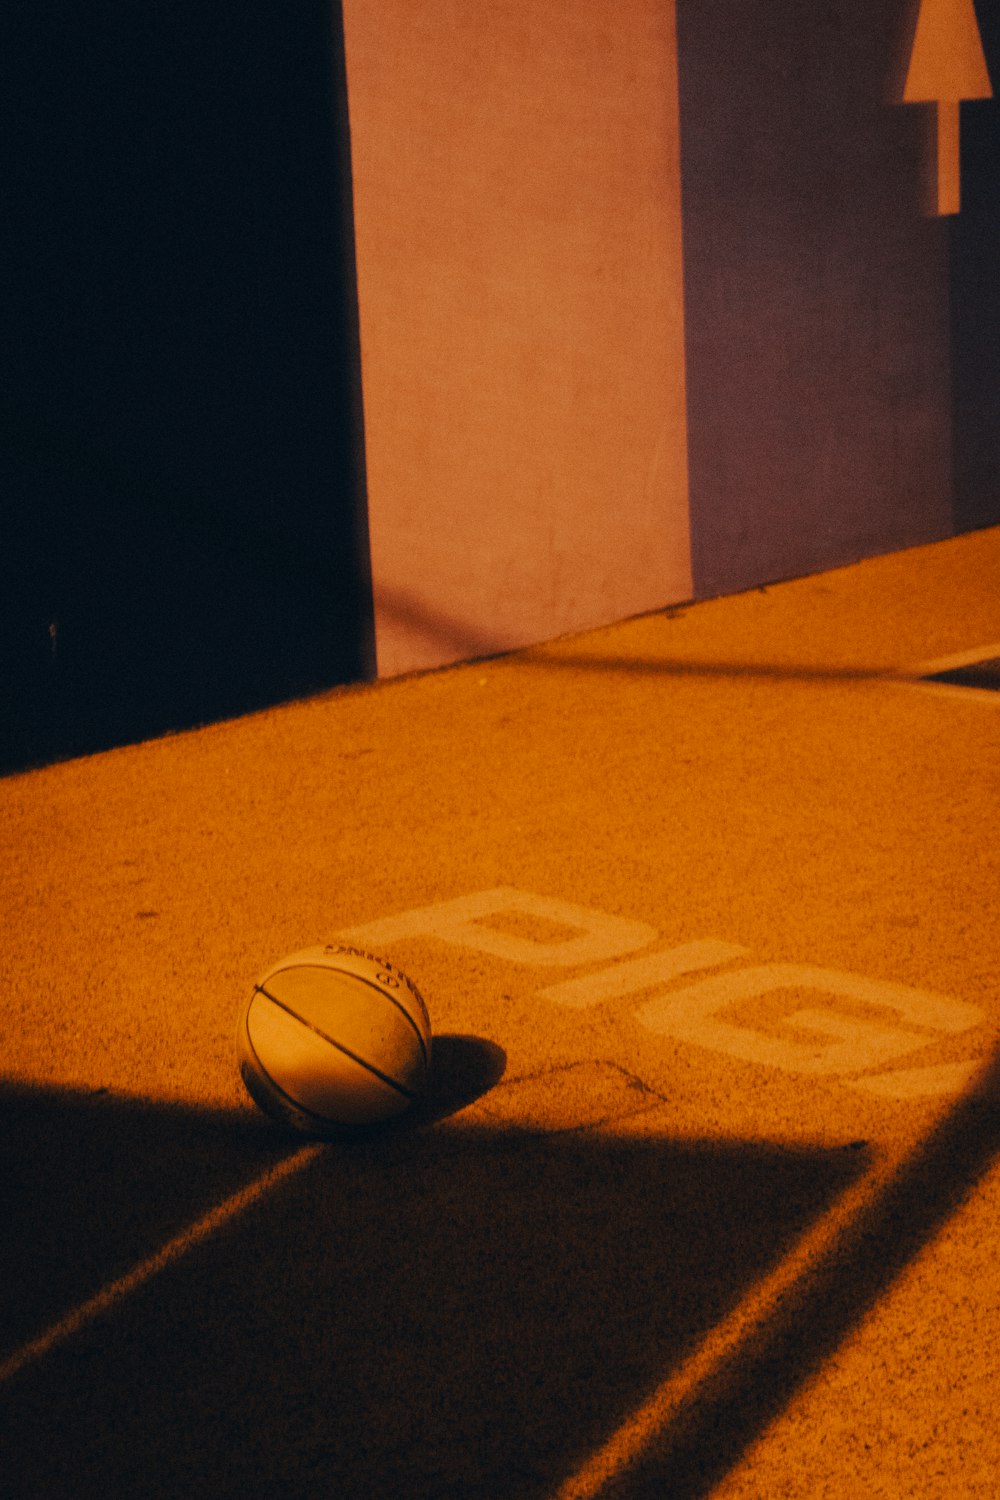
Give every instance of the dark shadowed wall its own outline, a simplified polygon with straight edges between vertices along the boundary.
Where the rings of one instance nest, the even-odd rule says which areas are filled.
[[[11,319],[3,337],[4,593],[0,607],[1,733],[10,758],[83,750],[243,710],[371,672],[372,632],[361,465],[348,142],[340,17],[324,0],[274,6],[259,0],[174,0],[167,5],[41,2],[9,13],[4,28],[9,171],[3,218],[10,251],[4,297]]]
[[[956,529],[960,531],[1000,523],[1000,104],[996,98],[1000,83],[1000,9],[995,0],[979,0],[977,12],[995,97],[989,101],[972,101],[962,106],[963,208],[952,224],[953,402],[955,429]]]

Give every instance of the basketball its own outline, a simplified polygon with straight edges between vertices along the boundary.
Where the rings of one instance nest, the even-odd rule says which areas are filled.
[[[252,1099],[267,1113],[307,1135],[334,1135],[345,1128],[378,1124],[402,1113],[427,1088],[431,1051],[431,1027],[426,1005],[413,983],[390,962],[347,945],[334,944],[297,951],[274,964],[259,978],[238,1017],[237,1048],[241,1077]]]

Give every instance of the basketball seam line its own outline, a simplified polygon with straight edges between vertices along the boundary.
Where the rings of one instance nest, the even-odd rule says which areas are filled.
[[[424,1056],[425,1067],[427,1063],[427,1050],[425,1041],[420,1029],[403,1003],[377,983],[373,983],[366,979],[364,981],[386,998],[396,1007],[411,1027],[419,1042]]]
[[[373,1064],[327,1034],[320,1028],[269,992],[260,985],[255,985],[255,992],[262,995],[327,1043],[411,1101],[416,1098],[416,1094],[405,1086],[384,1073]]]
[[[291,1114],[305,1119],[306,1123],[320,1127],[327,1132],[332,1125],[340,1129],[351,1122],[333,1121],[302,1104],[285,1090],[269,1073],[259,1054],[250,1042],[250,1049],[259,1067],[265,1081],[257,1080],[256,1086],[264,1092],[267,1098],[267,1089],[280,1096],[279,1102]],[[241,1075],[252,1098],[263,1108],[270,1112],[270,1106],[259,1101],[254,1093],[252,1082],[248,1081],[247,1074],[253,1075],[252,1067],[247,1061],[241,1069]]]
[[[430,1019],[426,1004],[422,996],[408,976],[392,964],[389,960],[346,943],[327,944],[324,951],[335,956],[338,952],[362,957],[373,963],[380,969],[386,970],[399,980],[411,995],[418,1006],[426,1026],[430,1029]],[[414,1029],[426,1053],[426,1048],[422,1034],[412,1016],[402,1002],[376,982],[362,975],[356,975],[359,979],[377,989],[397,1006]]]
[[[418,1025],[403,1003],[375,981],[364,975],[345,970],[336,972],[350,972],[351,976],[373,989],[383,998],[393,1004],[411,1027],[421,1047],[424,1059],[425,1069],[429,1064],[426,1043]],[[422,998],[414,989],[410,981],[397,970],[392,970],[392,965],[385,961],[385,967],[399,976],[420,1002],[422,1010],[429,1026],[430,1024],[425,1004]],[[289,971],[282,967],[273,971],[269,971],[265,979],[266,982],[280,973]],[[373,955],[362,954],[362,956],[371,957],[374,962],[382,962]],[[261,990],[262,993],[267,993],[269,998],[273,999],[269,992]],[[306,965],[310,967],[323,967],[320,965]],[[296,1014],[286,1006],[290,1014]],[[299,965],[293,965],[289,968],[301,967]],[[361,954],[363,950],[355,950]],[[258,984],[257,989],[262,989]],[[308,1021],[303,1023],[309,1025]],[[317,1030],[314,1026],[312,1029]]]

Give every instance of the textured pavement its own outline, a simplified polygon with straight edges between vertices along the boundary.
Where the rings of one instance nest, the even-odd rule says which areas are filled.
[[[0,1024],[4,1221],[0,1452],[12,1495],[560,1496],[994,1496],[1000,1468],[992,1395],[1000,1353],[997,1113],[1000,693],[914,684],[921,665],[1000,654],[1000,531],[991,530],[726,599],[670,610],[503,658],[345,691],[0,781],[5,995]],[[257,1114],[235,1074],[235,1017],[254,977],[281,954],[346,934],[404,967],[427,999],[436,1034],[433,1096],[399,1127],[360,1142],[303,1148]]]

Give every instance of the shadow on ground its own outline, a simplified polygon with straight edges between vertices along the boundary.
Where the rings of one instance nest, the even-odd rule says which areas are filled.
[[[581,1132],[553,1133],[463,1124],[442,1098],[414,1128],[322,1148],[306,1167],[101,1317],[12,1378],[1,1393],[8,1496],[175,1496],[505,1497],[548,1495],[701,1339],[865,1167],[864,1154]],[[4,1352],[36,1334],[289,1151],[289,1140],[262,1121],[97,1097],[5,1088],[1,1099],[5,1220],[14,1225],[2,1283]],[[497,1079],[498,1052],[455,1038],[447,1070],[453,1108]]]
[[[946,1116],[880,1197],[845,1228],[826,1259],[784,1301],[779,1314],[701,1394],[674,1429],[664,1431],[628,1472],[602,1490],[602,1500],[704,1500],[747,1453],[753,1443],[883,1296],[906,1267],[960,1207],[992,1165],[1000,1148],[1000,1057],[984,1071],[973,1090]]]
[[[348,1143],[324,1144],[299,1170],[103,1314],[12,1376],[0,1391],[0,1454],[8,1497],[342,1496],[347,1500],[539,1500],[554,1493],[684,1359],[869,1165],[866,1152],[671,1138],[600,1131],[525,1129],[503,1113],[502,1051],[473,1037],[440,1037],[436,1091],[409,1124]],[[7,1230],[0,1269],[0,1361],[303,1144],[256,1114],[234,1115],[9,1085],[0,1088],[0,1207]],[[680,1418],[601,1491],[602,1498],[706,1497],[973,1189],[1000,1144],[996,1063],[817,1268],[785,1298],[776,1318],[701,1390]],[[497,1125],[461,1109],[492,1089]]]

